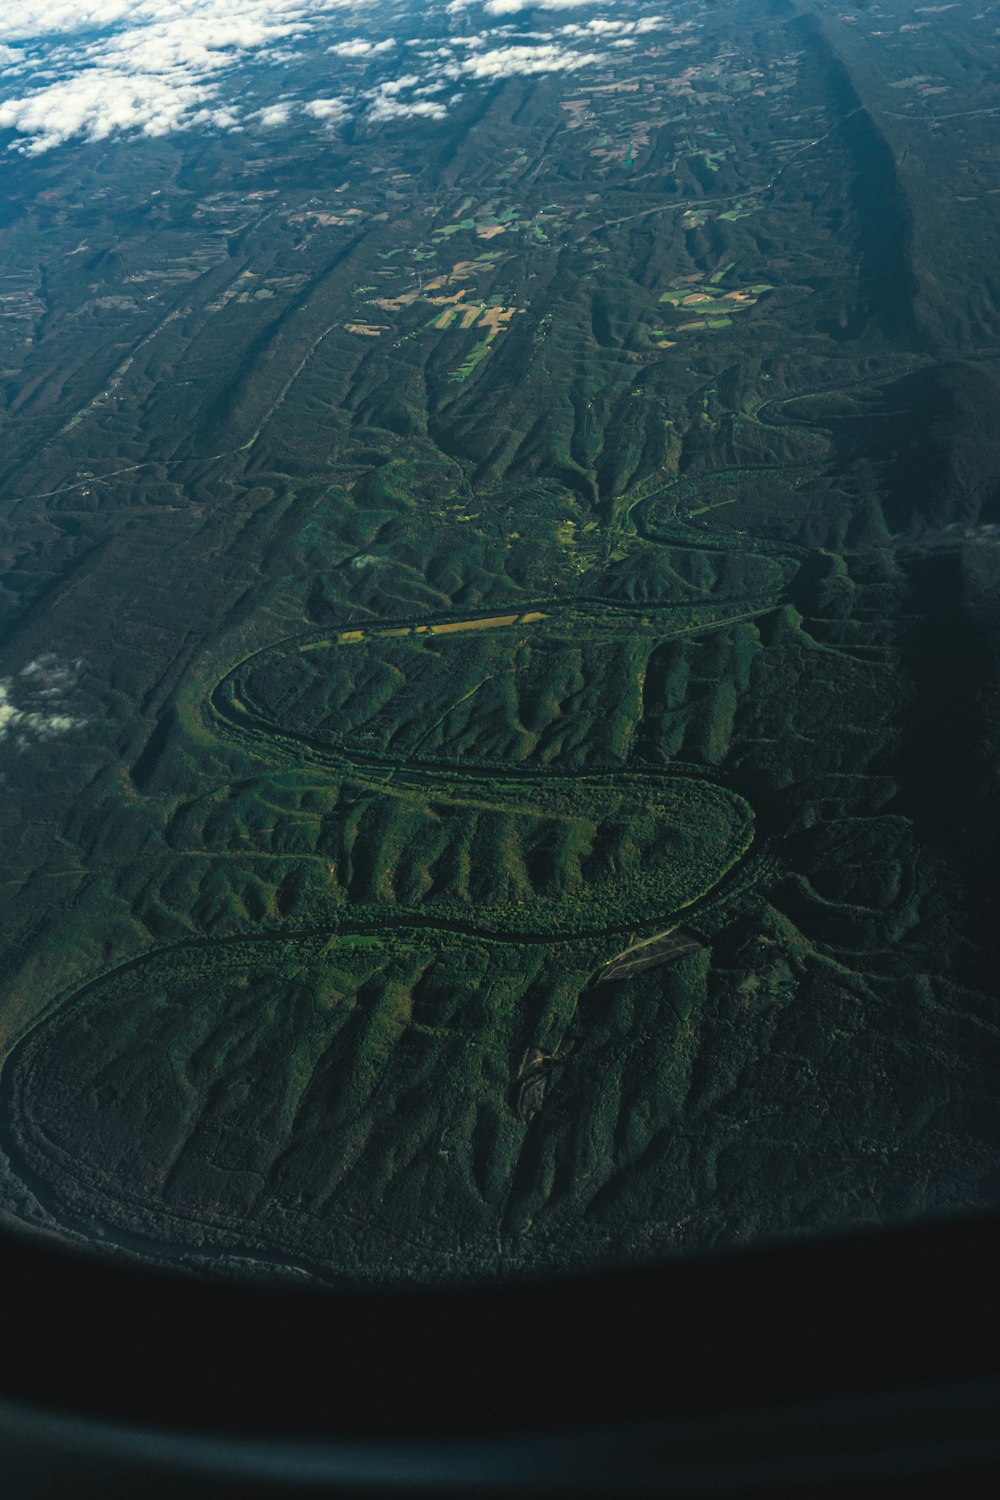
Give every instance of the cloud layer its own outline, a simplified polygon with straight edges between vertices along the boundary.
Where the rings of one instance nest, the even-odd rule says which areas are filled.
[[[466,88],[511,76],[576,71],[603,61],[603,48],[632,46],[635,38],[663,23],[660,16],[621,19],[627,0],[617,0],[615,19],[605,15],[611,0],[427,0],[421,7],[402,7],[387,0],[7,0],[0,15],[0,131],[14,132],[12,148],[37,155],[68,141],[97,142],[122,133],[152,137],[194,127],[275,129],[303,116],[329,127],[351,113],[376,121],[409,117],[441,118]],[[294,62],[311,59],[314,85],[316,58],[329,58],[331,89],[311,100],[295,88]],[[509,20],[527,10],[576,13],[581,18],[539,33]],[[419,47],[420,73],[399,62],[404,49]],[[408,33],[403,40],[389,33],[404,22]],[[252,106],[241,101],[250,89],[258,95]]]
[[[0,742],[11,738],[20,749],[27,749],[31,742],[50,740],[84,726],[85,720],[68,712],[68,702],[78,682],[82,666],[82,661],[62,662],[55,654],[49,653],[31,662],[16,675],[0,678]]]
[[[0,102],[0,129],[12,129],[25,138],[23,149],[35,155],[74,137],[93,142],[127,130],[153,136],[199,125],[231,126],[237,122],[231,106],[221,96],[221,78],[238,64],[309,35],[321,17],[342,8],[348,0],[137,0],[89,0],[80,5],[63,0],[9,0],[0,20],[0,41],[26,43],[2,69],[3,75],[40,83]]]

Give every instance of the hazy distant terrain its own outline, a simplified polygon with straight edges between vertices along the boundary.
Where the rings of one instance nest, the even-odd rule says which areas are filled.
[[[1000,1002],[995,920],[1000,701],[1000,27],[988,7],[774,1],[395,5],[247,4],[237,35],[214,0],[95,5],[94,28],[22,0],[0,27],[0,820],[0,1204],[8,1216],[127,1252],[242,1273],[295,1267],[331,1280],[464,1277],[640,1257],[974,1208],[1000,1189]]]

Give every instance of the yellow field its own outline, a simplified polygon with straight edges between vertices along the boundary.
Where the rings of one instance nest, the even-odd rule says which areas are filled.
[[[548,618],[547,613],[540,611],[528,611],[460,621],[400,627],[344,630],[335,636],[332,643],[339,645],[357,644],[367,639],[401,638],[410,635],[423,635],[436,636],[468,631],[506,628],[519,624],[532,624]],[[322,649],[332,642],[323,641],[306,643],[300,648],[304,651]]]

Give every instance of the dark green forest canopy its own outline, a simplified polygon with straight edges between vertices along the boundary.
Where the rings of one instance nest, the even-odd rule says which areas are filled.
[[[0,19],[0,774],[0,1208],[7,1216],[126,1254],[233,1274],[311,1274],[331,1281],[459,1278],[595,1264],[962,1210],[994,1200],[1000,1176],[995,840],[1000,743],[1000,117],[991,94],[1000,40],[977,8],[757,0],[605,5],[247,6],[246,32],[179,76],[154,52],[155,0],[122,32],[109,0],[105,30],[42,36]],[[123,38],[145,58],[144,85],[122,75]],[[119,99],[116,130],[91,101]]]

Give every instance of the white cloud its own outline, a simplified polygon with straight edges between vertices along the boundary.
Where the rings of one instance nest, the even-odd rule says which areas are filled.
[[[335,98],[317,98],[310,101],[303,106],[303,113],[317,120],[331,122],[344,118],[349,111],[349,107],[344,99]]]
[[[397,43],[392,37],[377,42],[361,37],[357,37],[333,45],[326,49],[329,53],[348,59],[363,59],[373,57],[392,50],[396,47]]]
[[[291,117],[293,105],[287,101],[281,101],[257,111],[252,118],[256,119],[264,128],[272,128],[285,125]]]
[[[379,86],[378,93],[384,95],[395,95],[401,92],[418,87],[422,81],[420,76],[415,74],[409,74],[384,83]]]
[[[588,39],[595,40],[603,37],[630,36],[643,35],[668,25],[667,18],[663,16],[651,16],[632,21],[624,20],[608,20],[604,18],[593,18],[584,23],[570,23],[559,28],[559,34],[579,39]]]
[[[39,154],[76,136],[94,142],[122,131],[138,131],[148,136],[163,135],[182,126],[210,123],[225,127],[236,120],[229,110],[211,107],[214,86],[138,73],[130,75],[115,69],[91,69],[85,73],[0,104],[0,129],[13,129],[29,139],[22,149],[29,154]]]
[[[32,740],[45,741],[82,727],[86,721],[67,712],[67,701],[77,684],[83,661],[61,662],[55,654],[49,653],[27,664],[17,675],[0,678],[0,742],[12,736],[19,749],[26,749]]]
[[[601,54],[581,52],[554,44],[542,44],[535,46],[513,45],[481,51],[475,51],[465,59],[446,65],[443,71],[450,77],[470,76],[474,79],[493,79],[519,75],[531,75],[555,71],[572,71],[599,63],[602,59]]]
[[[447,104],[439,99],[428,99],[426,95],[438,92],[445,86],[442,81],[431,79],[425,83],[426,75],[408,74],[395,79],[386,80],[373,89],[367,91],[365,97],[368,102],[367,118],[372,121],[386,121],[410,117],[440,120],[447,115]]]
[[[408,101],[395,99],[390,97],[381,97],[374,102],[368,113],[368,119],[382,121],[410,117],[420,117],[437,120],[445,119],[448,111],[447,105],[436,101],[412,99]]]
[[[488,14],[495,16],[511,15],[527,10],[541,10],[552,11],[584,9],[593,4],[608,4],[611,0],[486,0],[485,9]]]

